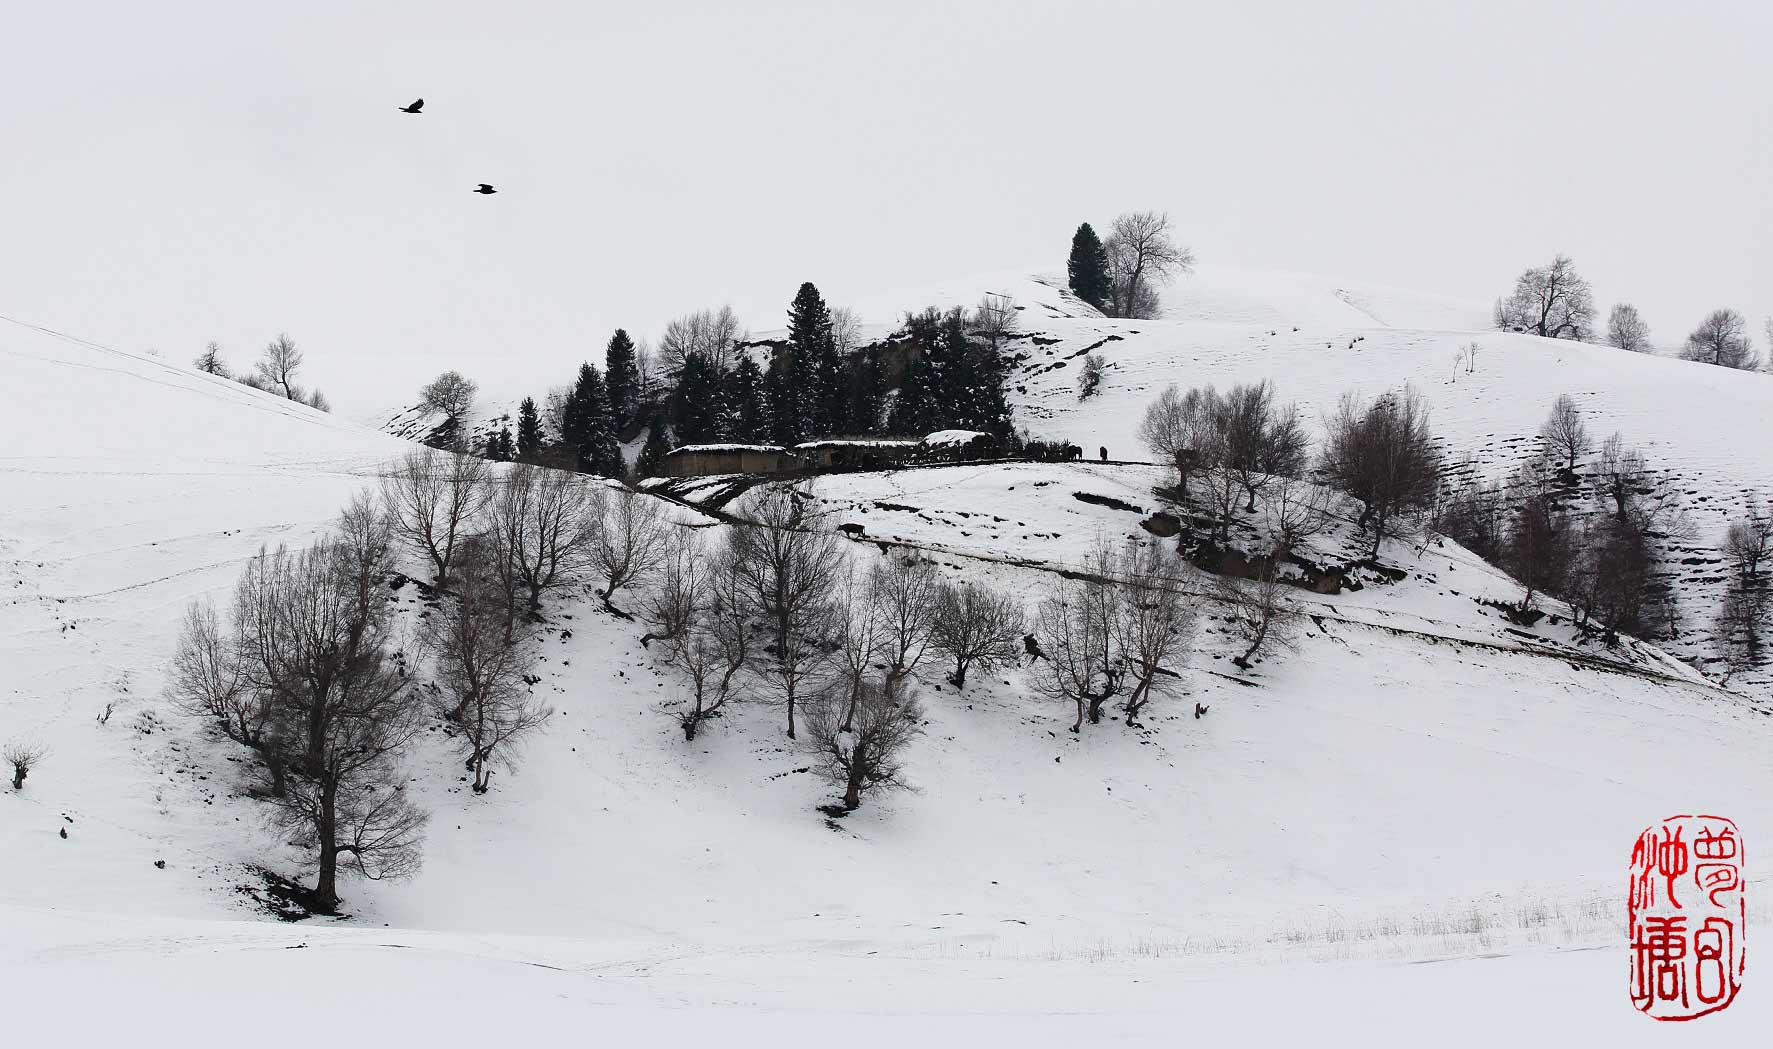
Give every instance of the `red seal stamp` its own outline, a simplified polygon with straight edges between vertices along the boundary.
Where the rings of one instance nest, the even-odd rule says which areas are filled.
[[[1743,842],[1734,822],[1724,817],[1682,815],[1667,818],[1643,831],[1631,853],[1628,905],[1631,958],[1630,995],[1635,1008],[1658,1020],[1684,1021],[1722,1010],[1732,1003],[1740,987],[1745,961],[1746,904]]]

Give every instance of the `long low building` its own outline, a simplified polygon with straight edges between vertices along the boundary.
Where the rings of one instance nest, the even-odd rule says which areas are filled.
[[[779,446],[720,443],[682,446],[668,453],[663,459],[662,472],[668,476],[695,476],[729,474],[771,474],[809,469],[814,465],[811,460]]]
[[[793,453],[809,460],[819,469],[840,470],[866,470],[885,469],[900,465],[913,458],[919,446],[917,441],[902,439],[872,438],[834,438],[801,443],[793,448]]]

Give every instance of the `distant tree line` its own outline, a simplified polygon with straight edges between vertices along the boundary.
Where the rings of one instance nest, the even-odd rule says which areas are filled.
[[[1495,302],[1492,322],[1500,330],[1528,333],[1549,338],[1588,341],[1599,335],[1594,329],[1596,309],[1590,283],[1577,272],[1570,257],[1559,254],[1546,266],[1529,268],[1520,275],[1511,293]],[[1680,358],[1738,370],[1757,370],[1763,360],[1753,347],[1746,318],[1738,311],[1725,308],[1709,313],[1678,350]],[[1649,327],[1635,306],[1622,302],[1611,309],[1603,338],[1607,344],[1631,352],[1654,353]],[[1773,317],[1767,320],[1767,340],[1773,346]]]
[[[206,373],[235,381],[247,386],[307,405],[321,411],[330,412],[330,403],[318,388],[306,389],[295,380],[305,363],[305,356],[287,334],[281,334],[266,345],[251,372],[235,374],[226,364],[219,344],[212,340],[193,361],[194,366]]]
[[[695,312],[670,322],[654,354],[619,329],[606,346],[603,369],[584,361],[571,384],[551,391],[541,404],[525,397],[514,421],[502,417],[472,440],[464,427],[478,389],[458,372],[446,371],[421,390],[420,404],[441,419],[424,438],[425,444],[499,461],[525,462],[609,477],[650,476],[673,447],[714,442],[783,445],[830,437],[917,436],[943,429],[969,429],[1015,440],[1005,389],[1016,322],[1013,300],[988,294],[975,309],[927,309],[907,314],[897,331],[867,344],[852,312],[830,308],[814,284],[805,282],[790,302],[786,338],[772,342],[751,342],[730,307]],[[645,435],[632,468],[625,461],[621,446]]]

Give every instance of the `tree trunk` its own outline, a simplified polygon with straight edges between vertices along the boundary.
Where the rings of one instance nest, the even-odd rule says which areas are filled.
[[[858,771],[852,771],[849,775],[842,804],[846,811],[853,811],[859,807],[860,803],[861,777]]]
[[[1126,724],[1130,727],[1135,726],[1135,719],[1138,713],[1147,702],[1145,698],[1149,691],[1151,680],[1150,676],[1143,677],[1130,696],[1126,705]]]
[[[315,909],[324,914],[335,914],[340,901],[336,889],[338,852],[336,837],[336,787],[322,784],[321,810],[316,828],[319,847],[319,861],[314,898]]]
[[[271,796],[275,798],[283,798],[286,794],[286,771],[283,761],[277,755],[266,751],[265,756],[266,766],[271,779]]]

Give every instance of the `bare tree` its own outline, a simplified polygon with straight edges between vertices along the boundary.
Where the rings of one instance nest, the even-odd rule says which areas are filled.
[[[1615,432],[1603,444],[1593,468],[1597,497],[1610,504],[1615,517],[1623,522],[1631,515],[1646,468],[1642,455],[1635,449],[1626,449],[1621,433]]]
[[[589,548],[589,562],[606,582],[598,593],[606,610],[624,618],[629,616],[614,606],[613,599],[618,590],[643,579],[657,567],[668,553],[667,530],[671,526],[664,513],[664,503],[657,498],[622,489],[594,488],[589,513],[595,529]]]
[[[1104,247],[1108,257],[1112,287],[1111,315],[1124,318],[1151,319],[1160,313],[1156,286],[1169,282],[1178,273],[1192,272],[1194,261],[1192,250],[1174,244],[1170,219],[1166,213],[1146,211],[1123,214],[1116,218]]]
[[[1737,672],[1760,666],[1764,660],[1766,643],[1765,639],[1769,607],[1768,590],[1758,585],[1747,585],[1738,578],[1729,587],[1713,625],[1713,640],[1725,665],[1724,684]]]
[[[1178,559],[1163,545],[1155,542],[1128,545],[1120,564],[1126,592],[1121,607],[1120,637],[1125,660],[1134,682],[1125,704],[1127,725],[1134,726],[1138,715],[1154,697],[1167,691],[1167,684],[1176,679],[1166,665],[1174,663],[1182,655],[1193,633],[1196,615],[1194,604],[1179,591],[1175,579]]]
[[[851,566],[834,589],[830,615],[831,647],[824,660],[830,679],[825,687],[829,693],[843,698],[845,705],[843,728],[847,731],[851,724],[864,687],[885,644],[884,622],[876,607],[876,594],[870,584],[871,580]]]
[[[35,743],[16,741],[7,744],[0,752],[0,757],[12,770],[12,788],[16,791],[22,791],[26,779],[30,771],[48,756],[47,749]]]
[[[1575,557],[1575,533],[1556,500],[1530,468],[1522,467],[1514,486],[1517,492],[1525,493],[1509,530],[1505,551],[1505,567],[1524,589],[1519,611],[1525,612],[1532,608],[1537,593],[1562,593]]]
[[[553,712],[531,694],[529,678],[533,635],[526,625],[513,626],[509,615],[510,595],[505,581],[497,570],[498,544],[478,537],[464,545],[455,597],[427,617],[420,641],[432,658],[438,688],[439,712],[458,727],[467,753],[466,768],[473,774],[472,791],[478,795],[488,791],[494,760],[510,770],[523,737],[543,725]]]
[[[1630,352],[1649,353],[1654,352],[1649,340],[1649,326],[1642,318],[1636,307],[1630,304],[1622,303],[1614,306],[1609,313],[1607,341],[1610,345]]]
[[[1508,298],[1497,302],[1494,317],[1495,326],[1502,330],[1526,332],[1550,338],[1584,340],[1589,336],[1594,316],[1592,293],[1587,281],[1576,272],[1571,259],[1558,254],[1549,266],[1528,269],[1518,279],[1514,290]]]
[[[1579,625],[1586,627],[1598,621],[1605,644],[1615,645],[1621,630],[1635,630],[1643,623],[1650,579],[1657,556],[1649,534],[1641,528],[1637,519],[1598,516],[1587,519],[1576,528],[1573,561],[1563,596],[1578,611]]]
[[[1109,667],[1103,665],[1103,652],[1107,643],[1097,616],[1093,615],[1083,582],[1062,577],[1055,583],[1051,594],[1038,606],[1035,631],[1043,656],[1030,671],[1030,685],[1039,695],[1073,704],[1076,714],[1071,732],[1078,733],[1086,717],[1093,713],[1097,722],[1102,704],[1110,694]]]
[[[448,370],[420,389],[421,406],[443,416],[445,421],[436,428],[437,439],[426,441],[434,445],[460,451],[465,441],[463,426],[466,415],[471,409],[478,392],[478,385],[454,370]]]
[[[1211,465],[1211,452],[1217,448],[1215,420],[1220,399],[1212,386],[1191,389],[1185,395],[1172,383],[1147,408],[1139,429],[1140,440],[1158,457],[1175,465],[1179,472],[1179,493],[1186,499],[1188,475],[1191,471]]]
[[[1397,521],[1428,510],[1433,504],[1439,481],[1439,458],[1429,426],[1427,409],[1417,392],[1408,386],[1383,394],[1370,404],[1364,404],[1353,394],[1344,395],[1335,414],[1327,422],[1328,433],[1320,467],[1332,484],[1364,505],[1357,524],[1370,529],[1372,537],[1370,556],[1377,556],[1382,541],[1393,530]]]
[[[435,586],[446,589],[450,580],[450,570],[458,546],[472,531],[489,498],[489,467],[484,459],[420,448],[410,452],[383,477],[382,494],[397,536],[433,563]]]
[[[705,309],[670,321],[659,341],[658,352],[660,364],[669,375],[679,373],[690,356],[699,355],[714,365],[717,372],[724,373],[731,363],[734,344],[742,339],[739,319],[729,304],[717,310]]]
[[[1252,580],[1226,576],[1218,577],[1215,588],[1216,596],[1229,610],[1232,627],[1245,644],[1245,649],[1232,662],[1247,671],[1255,659],[1265,650],[1291,650],[1296,644],[1299,615],[1289,596],[1290,587],[1281,577],[1275,564],[1259,562],[1257,575]]]
[[[859,807],[864,793],[885,789],[906,789],[908,785],[903,774],[903,754],[911,742],[922,733],[922,709],[914,698],[901,699],[878,682],[866,682],[848,728],[840,715],[846,705],[840,696],[823,695],[808,705],[805,721],[811,748],[819,760],[818,772],[831,783],[843,786],[842,808],[848,812]]]
[[[811,674],[822,654],[820,646],[830,631],[831,598],[846,554],[833,534],[822,529],[823,520],[813,508],[813,498],[781,485],[755,492],[739,514],[750,522],[737,528],[732,539],[748,607],[770,625],[770,643],[764,675],[785,704],[788,738],[796,738],[796,701],[805,678]]]
[[[194,366],[206,373],[226,378],[232,377],[221,355],[221,349],[218,343],[211,340],[206,346],[204,352],[194,359]]]
[[[1100,354],[1092,352],[1086,355],[1081,367],[1077,384],[1079,400],[1087,400],[1098,393],[1105,375],[1106,363]]]
[[[271,695],[246,687],[236,640],[223,632],[212,601],[201,599],[189,604],[172,664],[171,689],[188,713],[213,718],[227,737],[257,751],[264,744],[264,734],[272,719]]]
[[[847,359],[849,355],[860,349],[862,344],[863,332],[861,320],[854,310],[848,307],[834,307],[830,312],[832,343],[840,359]]]
[[[973,315],[972,322],[974,329],[985,341],[994,353],[1000,351],[1002,342],[1017,329],[1017,307],[1012,296],[995,293],[986,293],[982,298]]]
[[[1587,452],[1592,445],[1587,429],[1573,398],[1568,394],[1561,394],[1555,400],[1550,413],[1539,433],[1548,448],[1561,454],[1565,461],[1567,470],[1573,471],[1578,458]]]
[[[1257,495],[1276,477],[1297,475],[1302,472],[1309,453],[1309,440],[1292,405],[1277,405],[1273,384],[1265,380],[1259,383],[1234,385],[1217,401],[1215,417],[1222,465],[1235,475],[1236,481],[1246,494],[1245,513],[1255,512]]]
[[[697,617],[700,604],[704,602],[708,576],[704,568],[706,553],[699,532],[679,527],[668,532],[655,583],[642,601],[641,616],[650,629],[640,639],[644,649],[653,641],[675,642],[683,636]]]
[[[1015,595],[976,584],[944,585],[938,588],[931,625],[931,642],[936,651],[955,667],[948,680],[957,687],[964,687],[968,671],[975,666],[986,669],[1015,662],[1019,657],[1025,624],[1021,602]]]
[[[274,723],[265,733],[265,746],[276,751],[266,762],[272,776],[290,768],[281,796],[273,793],[273,820],[291,834],[294,844],[315,850],[317,876],[311,904],[320,912],[335,912],[339,899],[335,880],[341,862],[370,878],[399,876],[416,870],[424,815],[407,800],[396,760],[417,731],[421,704],[393,650],[387,601],[378,595],[366,605],[361,600],[363,577],[379,577],[386,569],[369,551],[352,548],[360,539],[330,538],[296,555],[284,550],[261,554],[250,562],[237,589],[235,619],[242,633],[236,638],[246,687],[268,695]]]
[[[671,630],[665,659],[687,679],[691,687],[690,699],[671,708],[688,742],[693,742],[705,722],[719,715],[728,701],[738,694],[739,676],[751,660],[751,631],[745,604],[744,578],[730,540],[721,542],[711,557],[705,556],[699,539],[688,534],[667,564],[659,590],[663,596],[658,611],[677,606],[661,618],[663,629]],[[673,623],[679,608],[683,613],[679,622]]]
[[[514,583],[526,593],[529,610],[539,609],[543,595],[574,583],[594,563],[599,534],[599,506],[592,489],[579,474],[518,463],[507,471],[488,505],[486,534],[496,543]]]
[[[287,334],[281,334],[267,345],[255,367],[257,376],[268,390],[280,388],[285,399],[299,400],[298,390],[293,381],[294,375],[303,366],[304,356]]]
[[[1740,579],[1747,581],[1757,580],[1763,563],[1773,552],[1773,516],[1765,512],[1757,499],[1750,497],[1743,516],[1729,525],[1723,545],[1724,552]]]
[[[1506,535],[1505,496],[1499,486],[1487,482],[1476,471],[1475,464],[1469,462],[1450,474],[1462,478],[1435,507],[1430,527],[1432,531],[1449,537],[1492,564],[1501,564]]]
[[[1275,479],[1265,492],[1263,503],[1268,530],[1272,542],[1270,557],[1277,561],[1289,558],[1301,544],[1323,532],[1330,520],[1325,488],[1296,478],[1283,476]]]
[[[1743,315],[1733,309],[1720,309],[1711,313],[1689,337],[1681,353],[1683,359],[1741,370],[1753,370],[1760,366],[1760,357],[1753,350],[1747,332],[1747,323]]]
[[[877,646],[888,667],[885,686],[892,691],[918,667],[931,643],[937,604],[942,586],[935,563],[913,555],[892,557],[872,569],[869,582],[869,604],[878,623],[879,640]]]

